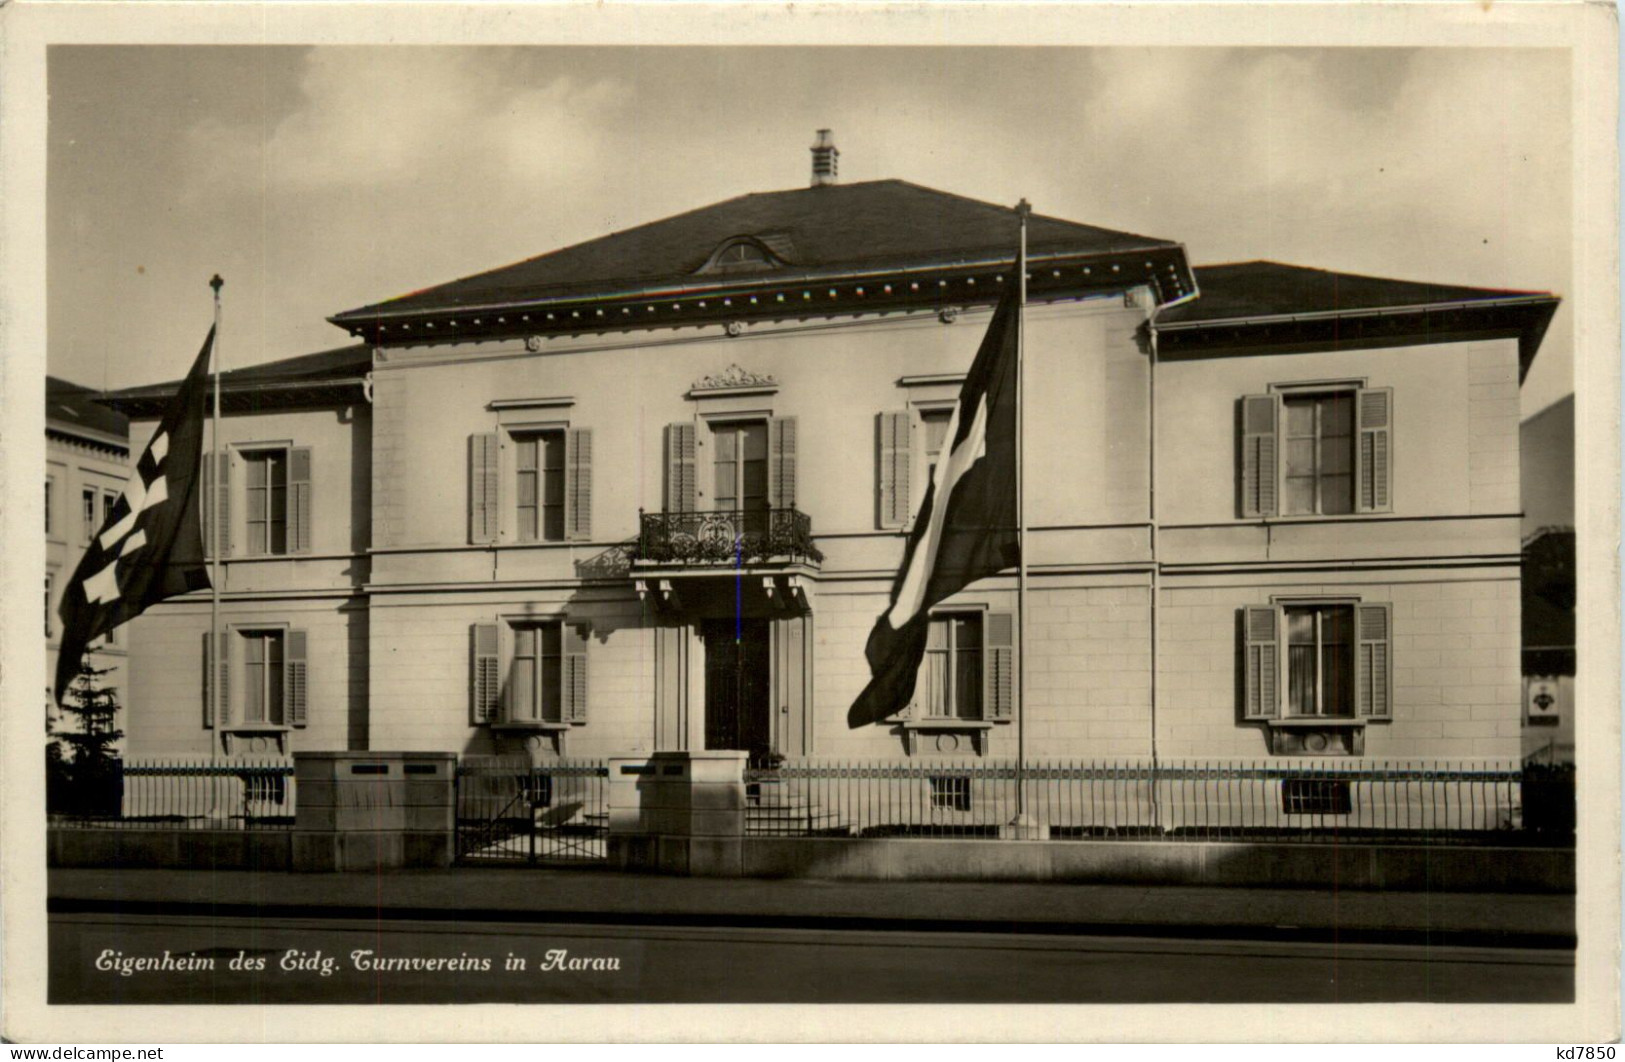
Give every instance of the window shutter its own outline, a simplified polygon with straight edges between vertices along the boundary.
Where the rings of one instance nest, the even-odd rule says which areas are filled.
[[[1370,718],[1389,718],[1391,714],[1391,619],[1390,606],[1383,604],[1362,604],[1356,607],[1357,633],[1356,684],[1356,702],[1358,716]]]
[[[877,415],[878,469],[878,525],[882,528],[899,528],[906,525],[910,509],[912,456],[910,441],[910,415],[906,412],[883,412]]]
[[[202,634],[202,658],[203,724],[206,729],[215,726],[215,682],[212,662],[214,654],[211,650],[211,633],[205,630]]]
[[[290,552],[309,552],[312,547],[311,499],[312,495],[312,458],[311,447],[291,447],[289,454],[288,511],[288,536]]]
[[[666,508],[668,512],[693,512],[696,508],[697,471],[696,466],[696,429],[692,421],[669,424],[666,430],[667,475],[666,480]]]
[[[791,509],[796,505],[797,456],[797,420],[794,416],[769,419],[769,507]]]
[[[1279,397],[1274,394],[1245,396],[1242,400],[1242,462],[1241,507],[1243,516],[1269,516],[1277,513],[1277,435],[1279,415]]]
[[[592,433],[590,428],[571,428],[566,435],[566,469],[567,537],[574,540],[589,540],[591,536],[592,498]]]
[[[1358,391],[1356,396],[1359,443],[1357,454],[1358,512],[1391,512],[1392,388],[1369,388]]]
[[[307,632],[303,630],[288,630],[286,640],[286,650],[284,655],[286,716],[289,726],[304,727],[307,723]]]
[[[469,437],[469,531],[471,543],[494,543],[498,537],[500,507],[499,458],[498,437],[496,433],[476,433]]]
[[[478,725],[499,720],[500,693],[499,631],[495,623],[477,623],[471,626],[471,724]]]
[[[983,662],[984,692],[982,704],[983,718],[989,720],[1007,720],[1013,717],[1015,696],[1014,653],[1014,618],[1011,612],[990,612],[984,617],[983,632]]]
[[[1243,610],[1244,636],[1244,672],[1245,676],[1244,715],[1247,719],[1267,719],[1279,716],[1278,674],[1278,632],[1280,624],[1279,611],[1274,607],[1250,607]]]
[[[219,631],[219,651],[216,656],[213,672],[217,680],[215,695],[216,706],[214,717],[218,726],[228,726],[232,723],[231,702],[229,688],[233,634],[229,631]]]
[[[588,678],[587,639],[584,627],[567,622],[562,625],[561,639],[563,688],[561,694],[564,721],[576,724],[586,724],[588,716]]]
[[[230,557],[230,452],[223,452],[218,455],[218,466],[215,461],[215,455],[205,455],[201,463],[203,475],[201,502],[204,546],[206,556],[213,557],[217,551],[220,557]],[[214,525],[216,503],[219,508],[220,527],[218,539]]]

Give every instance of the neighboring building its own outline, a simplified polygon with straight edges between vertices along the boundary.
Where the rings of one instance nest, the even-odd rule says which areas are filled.
[[[959,386],[1011,271],[1017,225],[1012,210],[893,180],[837,185],[826,172],[808,189],[745,196],[332,318],[365,345],[226,374],[225,462],[215,478],[225,510],[223,641],[210,647],[207,596],[158,606],[137,622],[130,746],[141,753],[288,748],[366,748],[590,757],[653,749],[745,748],[758,757],[1012,757],[1022,712],[1028,756],[1047,759],[1356,756],[1375,761],[1512,760],[1520,754],[1518,389],[1558,301],[1552,296],[1402,282],[1261,262],[1193,269],[1179,243],[1033,216],[1027,325],[1028,704],[1016,704],[1015,573],[980,581],[939,608],[914,705],[885,723],[849,728],[846,711],[867,679],[863,641],[882,610]],[[150,433],[165,386],[113,396]]]
[[[54,676],[62,624],[58,612],[64,586],[76,569],[88,543],[98,531],[123,489],[129,473],[129,425],[126,416],[94,401],[97,392],[48,375],[45,383],[47,460],[45,494],[46,567],[44,601],[48,678]],[[101,682],[106,686],[123,687],[126,629],[118,628],[93,644],[87,657],[94,667],[112,670]],[[47,720],[54,728],[66,725],[48,687],[44,693]],[[121,700],[128,702],[128,693],[120,688]]]
[[[1573,762],[1575,746],[1576,604],[1574,400],[1570,394],[1522,423],[1520,449],[1524,515],[1522,656],[1523,662],[1525,721],[1523,748],[1526,758],[1549,762]]]

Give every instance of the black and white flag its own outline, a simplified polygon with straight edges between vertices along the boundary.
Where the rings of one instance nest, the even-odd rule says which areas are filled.
[[[1018,290],[1013,287],[1001,299],[959,395],[945,437],[950,441],[934,470],[893,585],[888,610],[879,617],[866,643],[866,657],[873,677],[849,710],[848,725],[855,728],[885,719],[909,704],[926,647],[931,608],[974,581],[1019,564],[1016,457],[1018,345],[1021,313]]]
[[[138,461],[123,493],[89,546],[63,594],[59,613],[64,624],[55,677],[55,697],[59,704],[80,669],[82,656],[91,641],[165,599],[210,586],[204,558],[200,503],[200,477],[205,406],[208,391],[210,354],[215,335],[212,327],[197,359]]]

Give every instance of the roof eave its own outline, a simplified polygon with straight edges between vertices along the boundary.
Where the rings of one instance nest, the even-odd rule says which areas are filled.
[[[521,323],[498,322],[511,334],[541,331],[581,332],[618,331],[635,322],[621,319],[562,321],[550,330],[524,316],[562,309],[593,310],[595,319],[609,309],[628,311],[634,302],[651,308],[667,301],[744,298],[804,287],[803,299],[809,301],[812,287],[847,288],[867,302],[842,306],[834,313],[866,312],[877,307],[875,295],[865,291],[866,286],[884,285],[887,280],[917,278],[929,275],[965,279],[975,274],[1014,268],[1013,256],[963,257],[880,267],[776,272],[769,275],[712,277],[700,282],[664,282],[617,290],[603,289],[468,305],[393,311],[359,309],[328,317],[329,322],[357,336],[371,336],[376,342],[380,331],[439,320],[456,330],[458,319],[476,315],[522,315]],[[1151,282],[1173,302],[1195,290],[1195,278],[1182,245],[1166,241],[1149,241],[1142,245],[1110,251],[1050,250],[1029,256],[1029,266],[1054,269],[1065,264],[1081,268],[1076,282],[1088,277],[1090,287],[1128,288]],[[745,308],[705,306],[709,313],[688,312],[679,320],[683,323],[738,317]],[[673,321],[663,312],[655,319],[633,319],[638,326],[667,326]],[[431,336],[415,335],[412,340],[457,338],[453,330]],[[1149,255],[1155,257],[1125,271],[1124,261]],[[1093,263],[1108,264],[1111,271],[1090,277]],[[938,297],[943,292],[915,292],[916,300]],[[969,299],[986,298],[986,289],[968,295]],[[802,304],[793,302],[784,308],[790,313]],[[963,291],[953,296],[955,302],[966,301]]]
[[[1253,345],[1271,346],[1281,341],[1279,337],[1266,341],[1270,330],[1284,326],[1302,328],[1346,322],[1363,322],[1387,318],[1421,317],[1489,311],[1505,311],[1520,314],[1517,328],[1491,329],[1505,333],[1515,332],[1519,341],[1519,379],[1521,384],[1529,370],[1552,317],[1562,300],[1557,296],[1541,293],[1409,305],[1295,313],[1267,314],[1155,324],[1158,333],[1190,337],[1194,347],[1202,332],[1228,332],[1225,342],[1215,342],[1218,347],[1242,345],[1236,336],[1260,335]]]
[[[313,381],[222,381],[220,391],[222,412],[242,412],[265,408],[320,407],[353,403],[358,398],[365,399],[366,381],[364,377],[337,377]],[[178,382],[171,387],[133,389],[100,396],[95,400],[132,418],[147,418],[163,413],[179,386]]]

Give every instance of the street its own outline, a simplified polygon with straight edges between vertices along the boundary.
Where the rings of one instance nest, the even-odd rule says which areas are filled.
[[[1002,1002],[1061,1003],[1244,1002],[1561,1002],[1574,998],[1572,950],[1056,935],[1025,933],[580,925],[529,922],[380,920],[83,912],[50,914],[50,1002],[55,1003],[221,1003]]]

